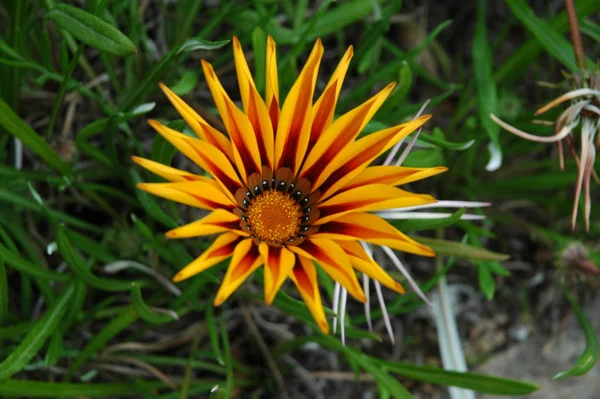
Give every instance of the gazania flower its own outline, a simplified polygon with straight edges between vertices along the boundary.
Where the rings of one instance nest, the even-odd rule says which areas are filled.
[[[218,307],[259,267],[264,266],[264,298],[269,305],[286,279],[293,281],[321,330],[326,334],[329,328],[323,309],[317,281],[315,262],[353,297],[365,303],[366,297],[354,271],[358,271],[397,292],[404,293],[403,287],[389,276],[366,252],[359,241],[386,246],[398,250],[426,256],[434,256],[432,249],[409,238],[380,217],[369,212],[435,203],[435,199],[428,195],[409,193],[396,186],[444,172],[446,168],[410,168],[398,166],[368,166],[374,160],[427,121],[430,116],[426,115],[409,122],[373,133],[357,140],[358,135],[393,90],[391,83],[365,102],[334,120],[334,109],[353,53],[350,47],[315,102],[315,87],[323,49],[321,42],[317,41],[305,65],[284,101],[279,96],[275,43],[268,37],[266,60],[266,91],[264,99],[258,93],[238,39],[233,38],[234,58],[243,110],[237,107],[225,91],[210,64],[202,61],[205,77],[228,135],[212,127],[180,98],[162,84],[161,88],[198,138],[194,138],[176,131],[156,121],[149,122],[154,129],[206,172],[206,176],[175,169],[146,159],[134,157],[134,161],[170,182],[139,184],[139,188],[155,195],[210,211],[207,217],[167,232],[167,238],[187,238],[218,234],[211,246],[199,257],[174,276],[175,282],[189,278],[228,258],[230,263],[214,301]]]

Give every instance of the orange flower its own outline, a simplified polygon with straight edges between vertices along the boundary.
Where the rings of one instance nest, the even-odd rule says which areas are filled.
[[[388,246],[395,249],[425,256],[433,256],[435,252],[398,231],[382,218],[369,212],[435,203],[435,199],[428,195],[410,193],[395,186],[444,172],[445,168],[411,168],[396,166],[368,166],[371,162],[428,120],[429,114],[409,122],[373,133],[357,140],[358,135],[392,91],[394,84],[388,85],[367,101],[334,120],[334,110],[353,52],[348,49],[318,99],[313,103],[318,71],[324,48],[318,39],[297,80],[282,103],[279,96],[275,43],[269,36],[266,57],[266,94],[264,100],[258,93],[238,39],[233,38],[234,56],[243,111],[236,106],[225,91],[210,64],[203,60],[202,65],[208,85],[229,136],[212,127],[178,96],[161,84],[163,91],[198,138],[189,137],[155,121],[148,122],[156,131],[205,171],[210,176],[200,176],[135,156],[133,161],[170,182],[138,184],[139,188],[158,196],[211,211],[207,217],[165,233],[168,238],[185,238],[219,234],[210,247],[199,257],[180,271],[173,279],[175,283],[193,276],[230,257],[230,264],[214,301],[215,306],[222,304],[257,267],[264,266],[264,294],[267,304],[272,303],[278,290],[288,277],[294,282],[321,330],[326,334],[329,329],[322,306],[314,262],[358,300],[363,302],[367,300],[355,273],[356,269],[398,293],[405,292],[365,251],[359,241]]]

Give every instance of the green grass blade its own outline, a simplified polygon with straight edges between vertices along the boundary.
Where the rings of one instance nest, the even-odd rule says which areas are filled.
[[[43,317],[32,327],[20,343],[0,365],[0,381],[5,381],[18,371],[22,370],[39,351],[48,337],[57,329],[62,318],[68,308],[73,291],[73,287],[69,286],[54,307],[45,313]]]
[[[535,15],[524,0],[507,0],[506,3],[513,13],[536,38],[543,47],[554,57],[572,72],[576,73],[579,69],[576,63],[572,46],[563,36],[553,29],[543,20],[535,16]],[[588,63],[588,67],[593,67],[593,63]]]
[[[221,341],[223,346],[224,360],[226,371],[226,378],[224,390],[225,392],[225,397],[230,398],[233,394],[234,383],[233,366],[233,360],[230,345],[227,328],[224,319],[221,319],[220,324]]]
[[[600,355],[600,344],[598,340],[597,333],[586,315],[572,294],[568,292],[566,288],[562,287],[563,294],[568,300],[576,315],[580,326],[583,330],[586,341],[586,346],[582,354],[573,366],[568,370],[556,374],[552,379],[555,380],[570,376],[580,376],[585,374],[591,370],[596,364]]]
[[[75,398],[88,397],[103,398],[119,396],[130,396],[137,391],[135,386],[141,382],[133,383],[64,383],[48,382],[25,380],[10,380],[8,381],[0,382],[0,395],[3,397],[42,397],[49,398],[70,397]],[[165,385],[161,382],[153,381],[143,383],[144,387],[149,389],[154,388],[159,388]]]
[[[491,50],[487,38],[486,10],[487,0],[478,0],[477,5],[475,32],[473,40],[473,56],[475,79],[477,90],[479,122],[488,135],[490,142],[488,149],[490,153],[490,160],[486,166],[486,170],[491,171],[498,169],[502,164],[502,151],[499,141],[499,137],[500,127],[489,118],[490,113],[497,114],[497,94],[496,85],[493,78]]]
[[[0,326],[4,325],[9,316],[8,299],[8,285],[4,260],[0,254]]]
[[[111,322],[106,325],[99,333],[92,338],[70,366],[67,373],[66,380],[70,379],[74,373],[78,371],[93,354],[105,347],[110,340],[120,332],[137,320],[138,315],[132,307],[127,307],[114,317]]]
[[[173,317],[166,314],[157,313],[150,308],[144,301],[142,295],[140,286],[136,283],[131,283],[131,289],[132,303],[135,310],[141,319],[151,324],[162,324],[171,322],[175,319]]]
[[[502,254],[493,252],[486,249],[476,247],[449,240],[429,238],[430,237],[413,236],[412,238],[423,244],[431,247],[435,251],[437,255],[446,255],[472,259],[503,261],[508,259],[509,255]]]
[[[72,280],[70,275],[61,274],[44,268],[26,260],[14,253],[0,243],[0,258],[4,260],[4,262],[13,268],[21,272],[33,277],[54,281],[65,282]]]
[[[0,98],[0,125],[9,133],[21,140],[25,146],[41,158],[51,167],[64,175],[70,174],[70,168],[46,142],[27,124],[14,112],[4,100]]]
[[[408,378],[420,381],[469,389],[483,393],[499,395],[525,395],[536,391],[538,387],[530,383],[473,373],[449,371],[433,367],[413,365],[414,364],[387,361],[382,361],[385,369]]]
[[[46,14],[46,18],[53,20],[58,26],[71,34],[82,42],[90,46],[115,55],[124,56],[137,52],[136,48],[129,38],[122,33],[116,28],[108,23],[88,12],[79,8],[64,4],[57,4]]]
[[[92,286],[105,291],[114,292],[129,291],[132,283],[123,281],[103,278],[98,277],[93,274],[85,267],[84,262],[80,255],[74,250],[67,236],[65,227],[61,225],[57,231],[56,240],[59,251],[67,264],[80,279]]]

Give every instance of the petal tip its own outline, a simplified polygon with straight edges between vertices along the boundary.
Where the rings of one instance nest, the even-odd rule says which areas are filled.
[[[176,283],[181,281],[184,280],[190,276],[186,276],[186,274],[182,271],[181,271],[175,275],[172,279],[172,282]]]
[[[405,294],[406,292],[404,288],[401,283],[395,282],[394,285],[394,290],[399,293],[401,294]]]
[[[329,326],[326,320],[324,319],[320,320],[317,323],[323,334],[328,335],[329,333]]]
[[[161,128],[159,127],[163,125],[159,122],[159,121],[151,119],[148,119],[147,122],[152,128],[156,129]]]
[[[213,302],[213,306],[215,307],[218,307],[224,302],[226,298],[225,297],[221,295],[217,295],[217,298],[216,296]]]

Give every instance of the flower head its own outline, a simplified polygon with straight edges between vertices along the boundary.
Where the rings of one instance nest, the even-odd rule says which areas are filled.
[[[163,91],[198,138],[193,138],[154,121],[148,122],[156,131],[206,172],[207,177],[176,169],[142,158],[134,157],[135,162],[170,182],[164,183],[141,183],[139,188],[155,195],[210,211],[207,217],[167,232],[167,238],[185,238],[219,234],[210,247],[200,256],[174,276],[175,282],[187,279],[230,257],[229,267],[214,301],[215,306],[221,305],[258,267],[264,266],[264,300],[270,304],[287,277],[294,282],[321,330],[327,334],[329,328],[321,302],[314,262],[318,263],[327,274],[359,301],[366,302],[366,297],[355,274],[355,269],[397,292],[404,293],[403,287],[389,276],[366,252],[359,241],[388,246],[395,249],[425,256],[434,256],[432,250],[401,233],[382,218],[369,212],[436,203],[432,196],[407,192],[396,186],[444,172],[447,168],[410,168],[398,166],[369,166],[371,162],[425,123],[431,116],[426,115],[409,122],[373,133],[359,139],[358,135],[392,91],[394,84],[390,84],[365,102],[334,120],[334,109],[353,53],[350,46],[317,100],[313,102],[318,69],[323,53],[322,42],[317,41],[305,65],[284,101],[279,96],[275,42],[268,37],[266,60],[266,91],[264,99],[259,95],[237,37],[233,39],[234,57],[243,110],[237,107],[225,91],[210,64],[203,60],[202,65],[207,82],[228,135],[212,127],[178,96],[162,84]]]
[[[579,168],[572,214],[572,228],[575,229],[580,196],[583,187],[584,193],[584,211],[586,230],[589,230],[589,223],[591,210],[590,182],[592,175],[598,184],[600,181],[594,170],[594,165],[596,153],[596,147],[600,147],[600,135],[596,135],[600,130],[600,70],[592,73],[584,71],[572,76],[573,89],[550,102],[536,111],[535,116],[540,115],[565,102],[570,101],[570,104],[555,121],[534,120],[534,122],[554,127],[555,135],[544,137],[536,136],[520,130],[499,119],[494,115],[489,115],[496,123],[511,133],[529,140],[544,143],[557,143],[558,147],[560,168],[564,170],[563,140],[565,141]],[[579,126],[581,131],[580,137],[581,147],[580,157],[576,154],[573,136]]]

